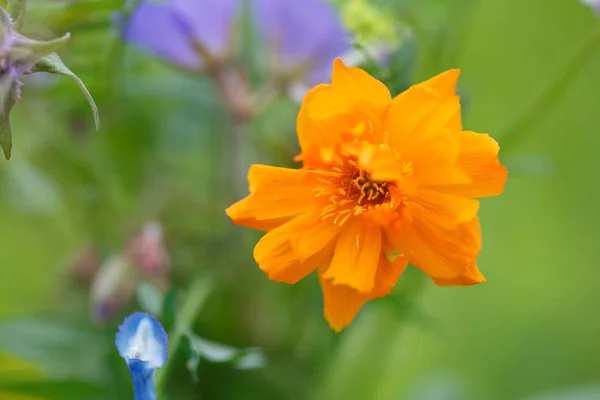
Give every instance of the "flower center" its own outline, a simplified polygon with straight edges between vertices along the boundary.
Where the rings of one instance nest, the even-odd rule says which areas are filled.
[[[367,173],[359,169],[353,174],[353,177],[350,181],[350,191],[354,192],[354,197],[358,196],[356,202],[358,206],[373,205],[383,204],[382,203],[391,199],[391,195],[389,191],[388,182],[372,180]]]
[[[321,185],[314,189],[315,196],[327,199],[331,202],[322,209],[322,220],[333,218],[333,222],[341,226],[353,215],[357,215],[388,203],[393,199],[389,190],[393,183],[384,181],[373,180],[366,171],[359,168],[355,158],[346,152],[333,155],[330,169],[323,171],[314,171],[322,175],[317,179]]]

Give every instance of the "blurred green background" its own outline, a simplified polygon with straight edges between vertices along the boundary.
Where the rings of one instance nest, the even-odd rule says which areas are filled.
[[[116,327],[127,313],[140,308],[138,296],[107,321],[97,322],[90,317],[89,287],[73,279],[72,258],[92,242],[104,256],[121,252],[124,244],[150,220],[161,221],[172,263],[172,285],[184,292],[194,276],[212,282],[212,288],[193,328],[201,337],[241,348],[262,347],[268,363],[260,369],[242,370],[231,364],[201,360],[196,385],[185,367],[185,351],[181,351],[168,383],[169,399],[244,399],[573,400],[600,399],[600,330],[597,255],[600,220],[598,201],[598,105],[600,101],[600,45],[588,47],[589,55],[571,76],[563,93],[535,114],[535,123],[518,132],[508,130],[540,97],[583,40],[600,27],[600,21],[589,8],[574,0],[434,1],[371,1],[414,32],[417,52],[407,54],[401,44],[404,72],[414,66],[411,83],[452,67],[462,68],[460,86],[465,102],[465,128],[489,133],[503,145],[503,134],[514,135],[501,158],[510,170],[504,195],[482,201],[483,250],[478,263],[488,282],[474,287],[439,288],[410,271],[391,297],[367,304],[350,327],[338,335],[330,330],[322,316],[322,303],[315,276],[295,286],[270,282],[254,263],[251,249],[261,234],[231,225],[223,210],[240,195],[229,184],[231,164],[238,165],[227,135],[231,124],[206,77],[190,76],[122,43],[111,23],[114,12],[123,10],[123,1],[31,1],[27,32],[31,37],[71,32],[74,38],[60,55],[85,82],[100,108],[102,128],[96,133],[88,106],[71,80],[38,74],[26,78],[23,97],[12,112],[14,141],[13,159],[0,163],[0,355],[0,399],[22,399],[16,393],[32,393],[42,399],[119,399],[132,397],[127,369],[111,343]],[[297,104],[281,96],[256,118],[245,133],[241,165],[257,162],[288,166],[297,151],[294,133]],[[403,87],[404,82],[390,82],[391,87]]]

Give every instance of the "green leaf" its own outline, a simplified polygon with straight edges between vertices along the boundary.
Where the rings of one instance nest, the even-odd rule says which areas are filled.
[[[17,35],[13,46],[9,52],[12,60],[16,63],[20,63],[28,66],[34,64],[43,58],[57,51],[65,45],[70,38],[70,34],[68,33],[63,36],[49,41],[39,41],[31,39],[21,35]]]
[[[193,333],[188,331],[185,336],[189,345],[189,357],[186,365],[191,374],[194,381],[197,382],[197,369],[202,358],[213,363],[231,363],[234,368],[241,369],[255,369],[264,367],[267,361],[266,357],[260,348],[250,348],[240,349],[227,345],[207,340],[198,336]]]
[[[6,352],[26,361],[31,362],[41,367],[48,379],[73,379],[91,382],[100,382],[108,378],[110,373],[102,361],[114,348],[106,346],[106,340],[104,336],[94,331],[87,323],[83,324],[73,322],[72,318],[66,319],[43,317],[22,317],[24,318],[5,319],[0,322],[0,351]]]
[[[159,318],[161,317],[162,310],[163,306],[163,296],[157,288],[146,282],[141,282],[136,289],[137,301],[144,311],[149,313]]]
[[[0,93],[1,98],[0,99],[0,145],[7,161],[11,158],[12,145],[12,132],[10,118],[10,112],[12,108],[16,103],[17,97],[17,83],[13,81],[11,87],[6,95]]]
[[[57,54],[53,53],[43,58],[36,63],[32,71],[33,73],[38,72],[44,72],[71,77],[79,86],[86,98],[93,112],[96,129],[100,130],[100,121],[97,107],[91,95],[84,84],[78,76],[76,75],[65,65]]]
[[[169,329],[174,326],[176,320],[177,312],[177,303],[179,296],[179,292],[177,288],[173,287],[167,293],[164,297],[164,300],[162,308],[162,316],[164,325]]]
[[[45,399],[52,400],[78,400],[82,399],[91,400],[104,400],[110,397],[108,391],[91,384],[74,380],[65,380],[31,381],[27,380],[23,381],[3,382],[0,378],[0,390],[4,393],[9,393],[8,398],[11,398],[10,394],[15,394],[35,396],[41,396]]]
[[[9,0],[7,10],[11,17],[14,22],[14,29],[17,30],[21,29],[25,21],[26,10],[27,0]]]

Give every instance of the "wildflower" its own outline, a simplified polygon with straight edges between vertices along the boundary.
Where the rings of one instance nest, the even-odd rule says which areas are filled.
[[[332,329],[339,331],[348,325],[365,302],[388,294],[409,262],[425,272],[439,285],[471,285],[485,281],[475,262],[481,246],[477,198],[502,193],[507,171],[498,163],[498,144],[487,135],[463,130],[459,99],[454,90],[460,71],[451,70],[410,88],[393,99],[385,86],[359,68],[348,68],[337,58],[334,67],[331,85],[318,85],[305,96],[297,121],[298,138],[302,153],[296,158],[303,163],[302,169],[290,169],[254,164],[249,171],[250,195],[226,210],[233,223],[267,231],[254,250],[254,256],[259,266],[272,280],[295,283],[317,269],[324,296],[324,314]]]
[[[250,3],[255,24],[262,39],[266,44],[272,59],[272,67],[281,75],[290,79],[296,78],[303,83],[312,86],[321,83],[327,82],[331,73],[331,66],[334,59],[350,49],[350,34],[343,26],[341,20],[335,7],[326,0],[307,0],[300,2],[292,0],[252,0]]]
[[[135,400],[156,400],[153,378],[154,371],[162,366],[167,359],[168,343],[167,335],[163,327],[155,318],[148,314],[136,312],[125,319],[117,334],[115,343],[120,355],[125,359],[133,381]]]
[[[171,0],[165,3],[154,3],[147,0],[138,5],[124,31],[124,40],[147,50],[176,65],[194,71],[202,69],[207,61],[214,66],[231,56],[234,25],[238,19],[238,12],[242,7],[242,0]],[[344,29],[334,6],[323,0],[309,0],[301,2],[290,0],[249,0],[250,11],[261,40],[265,43],[272,61],[269,66],[278,74],[286,78],[300,78],[311,85],[327,81],[331,71],[331,63],[335,57],[350,49],[348,32]]]
[[[155,54],[160,57],[180,67],[192,70],[198,70],[206,66],[207,62],[214,63],[227,57],[230,53],[233,32],[232,25],[235,20],[238,7],[238,0],[172,0],[162,3],[158,3],[146,0],[141,2],[133,13],[124,31],[125,40]]]

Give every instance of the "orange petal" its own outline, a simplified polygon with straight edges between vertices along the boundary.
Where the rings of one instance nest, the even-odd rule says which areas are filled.
[[[386,129],[389,134],[388,144],[399,150],[404,151],[407,145],[415,148],[419,148],[418,143],[409,143],[426,140],[431,136],[446,128],[451,132],[461,130],[462,126],[459,100],[455,93],[456,82],[459,74],[459,70],[450,70],[422,83],[415,85],[394,98],[386,119]]]
[[[331,85],[321,84],[312,89],[305,95],[297,120],[297,131],[300,146],[303,152],[307,152],[312,147],[316,147],[316,152],[320,148],[333,148],[339,140],[339,136],[342,132],[341,128],[337,130],[332,122],[324,121],[319,120],[310,115],[308,109],[314,108],[313,103],[318,102],[320,97],[327,96],[332,90]]]
[[[458,166],[459,148],[455,138],[447,132],[447,134],[438,134],[438,136],[426,142],[421,142],[418,148],[409,152],[408,150],[403,154],[404,162],[411,165],[411,173],[408,180],[420,186],[428,186],[446,184],[465,184],[470,182],[469,176]]]
[[[392,291],[400,276],[405,270],[408,264],[408,259],[404,257],[398,257],[393,261],[389,261],[384,255],[380,259],[375,282],[375,286],[370,296],[372,298],[378,298],[386,296]]]
[[[471,221],[459,225],[453,229],[448,229],[435,224],[435,220],[420,218],[409,224],[405,221],[398,222],[386,229],[386,237],[394,246],[398,252],[408,257],[410,263],[423,270],[426,274],[435,279],[452,280],[473,274],[468,270],[475,264],[475,260],[481,249],[481,239],[479,221],[476,217]]]
[[[388,146],[376,145],[369,143],[362,143],[358,152],[358,161],[360,168],[366,170],[374,180],[399,182],[404,179],[405,169],[397,151]]]
[[[348,221],[344,226],[336,245],[333,260],[323,278],[332,280],[335,285],[346,285],[363,293],[370,292],[374,287],[377,268],[382,251],[382,232],[379,226],[366,221],[361,217],[357,217]]]
[[[433,91],[443,97],[448,96],[454,96],[456,93],[456,85],[458,81],[461,71],[458,69],[451,69],[437,75],[424,82],[420,83],[419,86],[425,87]]]
[[[483,276],[475,264],[475,263],[467,267],[465,272],[455,278],[451,279],[441,279],[433,278],[433,281],[439,286],[470,286],[476,284],[481,283],[486,281],[485,277]]]
[[[262,230],[269,230],[287,221],[300,213],[308,211],[314,206],[312,189],[315,187],[314,178],[308,171],[274,167],[263,165],[252,165],[250,169],[248,179],[250,183],[251,194],[247,197],[229,207],[226,212],[235,224],[246,226]]]
[[[306,163],[318,159],[320,148],[333,149],[344,138],[351,140],[361,137],[366,137],[370,139],[383,137],[383,128],[381,121],[391,102],[391,97],[387,87],[364,71],[358,68],[347,68],[339,58],[334,63],[333,83],[329,85],[319,85],[307,93],[304,99],[298,116],[297,125],[298,137],[302,153],[301,159]]]
[[[331,218],[324,221],[320,220],[302,227],[302,231],[293,237],[291,243],[295,253],[301,258],[306,259],[315,253],[315,249],[319,249],[323,248],[323,245],[332,242],[340,234],[340,227],[332,222]]]
[[[361,293],[345,285],[335,285],[331,280],[323,278],[323,274],[319,273],[319,277],[323,292],[324,304],[324,315],[331,328],[337,332],[348,326],[352,321],[357,313],[364,304],[369,299],[367,294]]]
[[[352,67],[346,67],[339,58],[334,61],[334,69],[332,77],[332,84],[325,89],[320,89],[318,93],[307,104],[307,110],[311,118],[318,120],[323,120],[336,116],[345,114],[352,110],[358,104],[363,105],[373,114],[377,116],[383,116],[389,106],[392,99],[389,91],[385,85],[360,68]]]
[[[272,280],[290,283],[296,283],[317,268],[328,262],[331,258],[335,242],[330,233],[329,224],[320,220],[320,213],[302,215],[268,232],[257,244],[254,250],[254,257],[259,266]],[[312,247],[304,244],[301,255],[294,246],[294,243],[299,243],[305,235],[316,235],[324,240],[318,241],[311,241]],[[322,230],[328,233],[323,234]]]
[[[420,87],[414,87],[399,96],[393,101],[385,123],[389,145],[397,152],[404,163],[410,163],[413,172],[410,179],[421,185],[434,185],[464,183],[470,182],[468,175],[457,165],[460,149],[456,136],[461,130],[459,99],[455,96],[447,99],[438,100],[431,92]]]
[[[407,259],[403,258],[398,258],[392,262],[388,261],[385,257],[380,257],[374,288],[370,293],[362,293],[346,285],[335,285],[332,280],[324,278],[325,267],[319,270],[319,277],[323,292],[325,317],[332,329],[338,332],[350,324],[361,307],[369,300],[385,296],[391,292],[400,276],[407,266]]]
[[[375,114],[381,116],[388,108],[392,99],[389,91],[385,85],[360,68],[352,67],[346,67],[340,58],[334,60],[334,68],[332,78],[332,86],[344,93],[346,93],[350,96],[355,96],[369,102],[369,106]]]
[[[445,192],[461,196],[473,198],[483,197],[496,195],[502,193],[507,176],[507,169],[501,165],[498,158],[499,147],[496,141],[486,134],[480,134],[468,131],[464,131],[456,136],[459,147],[459,156],[457,162],[458,167],[462,169],[470,178],[470,183],[446,185],[435,188]]]
[[[402,208],[402,216],[411,223],[417,223],[421,220],[431,221],[432,225],[450,229],[454,228],[458,225],[473,220],[476,216],[480,205],[479,201],[446,194],[423,188],[418,188],[408,194],[408,200],[406,200],[406,207]]]

